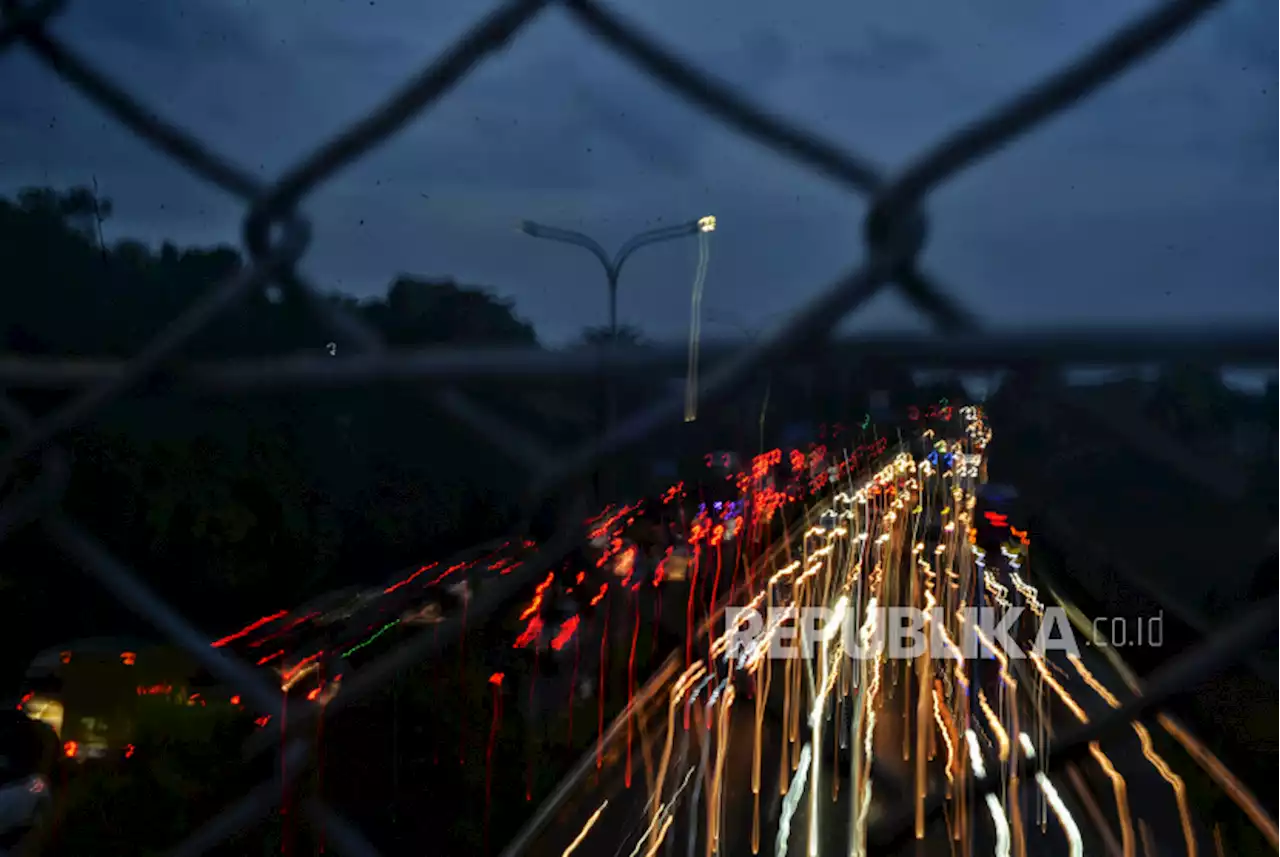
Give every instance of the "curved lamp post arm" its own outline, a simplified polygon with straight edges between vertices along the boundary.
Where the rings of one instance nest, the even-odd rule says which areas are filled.
[[[616,275],[629,256],[642,247],[650,244],[695,234],[701,231],[712,231],[703,227],[704,220],[695,220],[679,225],[651,230],[635,236],[627,241],[619,250],[615,256],[612,265]]]
[[[532,221],[526,220],[521,223],[521,231],[532,237],[552,240],[575,245],[584,248],[593,254],[600,262],[611,279],[616,275],[616,266],[611,261],[603,247],[593,239],[586,235],[575,231],[542,225]]]
[[[628,257],[641,247],[658,242],[716,230],[716,220],[715,216],[706,216],[683,224],[651,230],[635,236],[624,244],[613,259],[609,258],[601,245],[593,239],[583,233],[544,225],[528,220],[521,221],[520,230],[531,237],[553,240],[582,247],[592,253],[600,262],[605,269],[609,288],[609,327],[615,334],[617,330],[616,307],[616,294],[619,272]]]

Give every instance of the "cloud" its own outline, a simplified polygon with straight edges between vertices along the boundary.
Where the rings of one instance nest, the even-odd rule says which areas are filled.
[[[57,35],[93,43],[101,50],[104,42],[146,61],[160,59],[172,66],[202,65],[215,61],[260,62],[269,54],[269,47],[250,20],[233,10],[230,4],[213,0],[186,0],[164,3],[153,0],[114,0],[109,4],[87,2],[71,3],[67,11],[54,20],[52,31]]]
[[[588,232],[612,249],[640,230],[714,212],[722,227],[713,235],[705,306],[732,313],[747,328],[767,327],[859,260],[865,201],[729,130],[631,67],[554,8],[396,137],[325,183],[304,205],[316,228],[305,266],[319,283],[364,294],[381,289],[398,271],[454,276],[509,294],[547,339],[566,338],[604,316],[602,274],[587,253],[518,235],[513,226],[525,216]],[[1200,317],[1211,311],[1252,318],[1274,299],[1276,76],[1275,5],[1236,0],[1146,64],[948,182],[928,202],[932,231],[925,260],[981,314],[1006,324]],[[772,0],[612,0],[630,21],[772,110],[891,167],[898,165],[1061,65],[1148,5],[1148,0],[1093,4],[988,0],[780,6]],[[482,9],[469,0],[351,2],[347,0],[114,0],[106,5],[77,0],[57,23],[57,31],[154,108],[266,180],[362,115],[469,28]],[[27,184],[98,183],[117,203],[108,235],[204,242],[237,240],[242,207],[147,149],[19,49],[0,58],[0,193]],[[621,291],[622,318],[659,338],[685,335],[695,244],[687,241],[648,247],[627,264]],[[912,323],[900,304],[885,299],[859,325]]]
[[[743,35],[739,62],[743,70],[743,76],[752,79],[740,81],[746,86],[766,84],[790,73],[794,67],[793,51],[785,39],[776,29],[768,27],[751,29]]]
[[[581,79],[573,89],[574,107],[591,126],[590,139],[609,138],[631,161],[630,166],[646,168],[678,180],[689,179],[699,166],[696,132],[690,133],[690,122],[652,121],[655,114],[660,116],[665,111],[653,102],[667,96],[637,85],[604,86]]]
[[[835,47],[825,52],[822,58],[824,64],[837,73],[860,75],[898,75],[935,60],[939,51],[931,41],[910,34],[889,32],[871,25],[849,45]]]

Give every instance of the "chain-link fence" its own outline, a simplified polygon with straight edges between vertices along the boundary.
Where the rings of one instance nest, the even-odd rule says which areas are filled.
[[[0,540],[21,525],[38,522],[50,540],[131,609],[190,652],[212,675],[240,689],[247,703],[267,713],[277,708],[277,693],[249,666],[212,647],[181,614],[155,595],[132,570],[59,508],[71,465],[58,437],[145,383],[237,390],[268,386],[342,386],[395,378],[417,381],[440,407],[525,466],[530,474],[529,497],[547,496],[623,450],[639,447],[682,418],[683,395],[655,402],[579,448],[554,457],[539,440],[494,415],[454,386],[465,380],[519,377],[527,381],[599,372],[651,371],[671,362],[671,353],[614,351],[587,355],[467,350],[389,352],[370,328],[336,308],[296,267],[309,245],[310,228],[297,208],[319,185],[393,135],[554,6],[568,12],[584,29],[675,93],[740,132],[871,200],[863,236],[866,258],[798,311],[775,332],[711,363],[699,393],[706,406],[721,401],[775,361],[870,355],[916,363],[977,363],[1020,371],[1031,396],[1062,405],[1071,397],[1042,370],[1078,360],[1198,358],[1210,363],[1275,365],[1275,328],[1127,334],[1085,330],[1035,337],[983,332],[967,308],[917,263],[929,233],[921,204],[936,188],[1163,47],[1217,4],[1214,0],[1173,0],[1159,4],[1063,69],[942,140],[892,177],[856,154],[772,115],[668,51],[595,0],[507,0],[367,115],[318,147],[272,183],[263,182],[151,110],[49,31],[48,24],[68,6],[61,0],[4,0],[0,50],[26,49],[87,98],[186,169],[244,202],[243,238],[250,262],[195,303],[128,362],[47,363],[15,358],[0,360],[0,389],[32,386],[80,388],[67,403],[37,420],[0,395],[0,417],[13,439],[0,456],[0,481],[23,459],[43,456],[39,480],[0,505]],[[305,299],[328,328],[361,351],[357,357],[265,360],[217,366],[176,365],[185,344],[247,295],[270,285]],[[1151,680],[1148,692],[1058,743],[1049,754],[1057,765],[1094,740],[1235,660],[1276,628],[1275,598]],[[835,326],[885,288],[896,288],[937,331],[935,337],[878,339],[825,348]],[[1133,418],[1091,413],[1138,454],[1152,456],[1230,502],[1239,497],[1239,477],[1228,468],[1211,467]],[[335,717],[407,666],[432,656],[460,634],[460,622],[453,620],[404,644],[349,680],[325,713]],[[279,802],[283,783],[276,781],[251,792],[194,834],[175,853],[202,854]],[[467,611],[474,625],[530,584],[576,536],[567,522],[534,561],[480,593]],[[306,814],[341,854],[373,854],[361,834],[324,803],[312,799]],[[294,738],[284,748],[283,779],[297,779],[311,754],[306,741]],[[317,716],[314,709],[293,719],[294,735]],[[259,732],[258,751],[285,739]],[[911,828],[907,818],[897,827],[889,820],[891,836]]]

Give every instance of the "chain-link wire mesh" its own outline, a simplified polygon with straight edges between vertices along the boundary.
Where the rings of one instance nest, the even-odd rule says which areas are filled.
[[[507,0],[374,109],[267,184],[149,109],[47,28],[68,4],[62,0],[2,0],[0,51],[24,48],[148,144],[245,204],[242,235],[250,262],[204,295],[128,362],[49,363],[13,358],[0,360],[0,387],[80,387],[70,401],[37,420],[0,395],[0,418],[13,439],[0,456],[0,482],[24,459],[43,455],[39,479],[0,506],[0,538],[37,520],[50,540],[126,605],[192,654],[212,675],[241,689],[246,702],[267,713],[277,706],[276,692],[248,666],[207,644],[191,623],[149,589],[133,571],[58,507],[69,478],[70,458],[57,446],[58,437],[141,385],[160,382],[235,390],[267,386],[347,386],[378,379],[414,379],[446,411],[526,467],[530,474],[529,496],[545,496],[587,473],[605,458],[642,444],[682,417],[683,395],[656,401],[584,445],[559,456],[452,386],[464,380],[511,377],[550,379],[590,373],[659,370],[673,361],[671,352],[632,353],[616,349],[584,355],[478,350],[388,351],[371,328],[326,300],[296,266],[309,246],[311,228],[297,207],[338,171],[390,138],[554,5],[566,11],[588,32],[672,91],[738,131],[871,200],[863,235],[866,257],[771,333],[732,353],[712,354],[700,393],[704,404],[715,405],[776,361],[867,356],[948,365],[960,362],[1020,370],[1040,400],[1071,405],[1071,397],[1040,370],[1079,359],[1199,357],[1216,364],[1275,364],[1276,336],[1273,328],[1139,334],[1078,330],[1031,338],[982,331],[975,317],[917,261],[929,234],[921,204],[938,187],[1157,51],[1217,4],[1216,0],[1170,0],[1150,10],[1056,73],[943,139],[894,176],[886,176],[866,159],[770,113],[662,47],[596,0]],[[273,284],[306,300],[325,325],[361,351],[357,357],[319,360],[292,358],[197,366],[175,366],[185,344],[249,294]],[[1154,681],[1146,695],[1068,737],[1051,754],[1057,761],[1234,660],[1276,627],[1275,599]],[[1153,457],[1229,502],[1239,498],[1240,477],[1228,468],[1209,466],[1137,419],[1109,412],[1086,414],[1142,455]],[[835,327],[885,288],[895,288],[937,332],[931,337],[869,338],[837,347],[829,341]],[[460,633],[457,620],[420,635],[359,672],[325,710],[332,717],[381,686],[400,669],[433,655]],[[190,837],[175,853],[202,854],[280,801],[283,783],[278,780],[250,793]],[[567,523],[530,564],[482,592],[468,610],[471,623],[482,620],[540,575],[575,536]],[[370,844],[331,808],[313,800],[304,813],[342,854],[373,854]],[[282,746],[281,781],[298,777],[310,753],[305,741]],[[259,733],[258,749],[283,739]],[[315,707],[293,721],[303,727],[315,716]]]

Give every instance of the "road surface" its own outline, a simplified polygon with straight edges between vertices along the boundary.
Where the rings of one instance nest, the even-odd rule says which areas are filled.
[[[676,855],[683,857],[768,853],[788,857],[865,853],[866,838],[880,819],[904,819],[910,831],[915,796],[950,788],[945,812],[926,825],[919,839],[909,833],[885,853],[920,855],[992,854],[996,856],[1113,854],[1117,857],[1215,853],[1211,831],[1185,793],[1188,760],[1159,727],[1127,727],[1100,741],[1090,754],[1052,773],[1012,783],[1009,765],[1020,756],[1042,757],[1053,736],[1107,712],[1111,696],[1127,697],[1127,687],[1107,659],[1081,641],[1078,655],[1050,647],[1037,659],[1010,657],[1010,647],[972,635],[976,650],[954,658],[944,650],[927,673],[941,693],[925,695],[924,730],[917,732],[918,673],[912,660],[831,661],[819,752],[815,754],[807,714],[821,694],[821,659],[811,661],[816,681],[783,681],[784,661],[701,660],[676,664],[643,693],[644,702],[630,712],[630,729],[613,731],[604,747],[602,767],[571,783],[505,854],[602,857]],[[942,492],[929,485],[940,476],[912,463],[871,500],[841,524],[852,532],[827,534],[833,553],[806,541],[803,576],[793,570],[778,604],[844,606],[854,627],[869,628],[869,601],[920,608],[924,590],[954,606],[980,602],[1002,611],[1046,602],[1014,555],[985,557],[945,523],[960,505],[950,506],[951,481]],[[772,678],[759,717],[752,694],[767,671]],[[1000,782],[990,801],[975,796],[976,783]],[[838,752],[836,736],[850,727],[855,749]],[[1025,622],[1011,646],[1031,650]],[[969,629],[947,619],[955,645]],[[664,767],[661,752],[668,741],[673,751]],[[856,720],[842,715],[861,706],[864,714]]]

